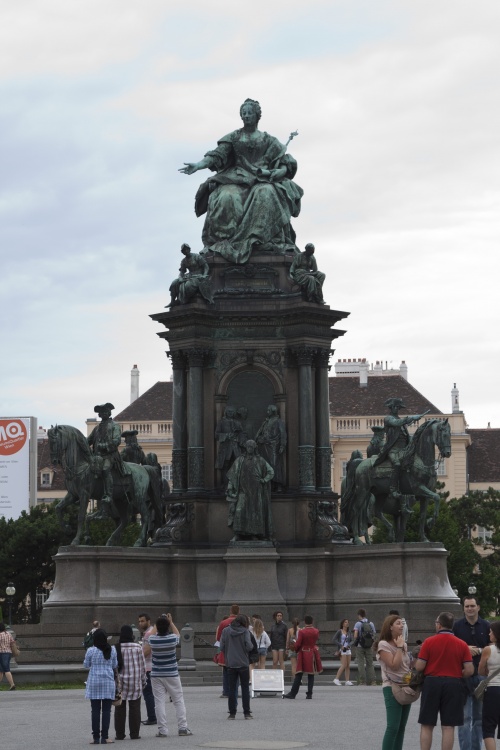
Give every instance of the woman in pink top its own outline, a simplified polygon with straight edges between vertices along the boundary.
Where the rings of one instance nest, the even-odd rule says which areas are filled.
[[[407,646],[404,640],[403,632],[404,626],[402,619],[397,615],[391,615],[386,617],[382,626],[379,641],[376,647],[378,659],[381,665],[383,693],[386,708],[387,724],[382,746],[382,750],[402,750],[405,730],[411,706],[399,704],[392,693],[392,683],[400,684],[404,682],[405,675],[410,671],[411,657],[408,653]]]

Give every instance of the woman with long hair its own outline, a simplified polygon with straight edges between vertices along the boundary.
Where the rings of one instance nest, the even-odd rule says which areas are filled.
[[[108,738],[112,702],[115,698],[116,692],[115,674],[118,666],[116,649],[108,643],[107,633],[99,627],[94,633],[94,645],[87,650],[83,665],[90,670],[86,684],[85,697],[91,701],[91,716],[93,741],[89,744],[110,744],[115,741]]]
[[[333,643],[339,652],[340,656],[341,665],[333,682],[336,686],[341,686],[340,678],[343,673],[345,673],[345,685],[350,686],[353,684],[350,680],[351,647],[352,641],[352,635],[349,628],[349,619],[345,619],[340,622],[339,630],[335,634],[333,638]]]
[[[382,750],[402,750],[405,730],[411,705],[401,705],[393,695],[392,683],[400,684],[404,682],[404,677],[410,671],[411,661],[403,635],[404,623],[399,615],[389,615],[385,619],[381,629],[380,638],[375,646],[378,659],[381,665],[383,694],[386,708],[387,723],[382,746]]]
[[[495,729],[498,736],[498,731],[500,724],[500,673],[492,677],[484,693],[482,717],[482,728],[483,738],[486,750],[496,750]],[[491,645],[484,648],[482,652],[480,663],[478,669],[480,675],[486,676],[494,670],[500,668],[500,621],[490,622],[490,637]]]
[[[296,672],[297,662],[296,643],[299,630],[300,620],[297,618],[293,618],[291,627],[288,629],[287,633],[286,650],[289,656],[291,664],[291,675],[294,679]]]
[[[258,669],[265,669],[266,655],[271,644],[271,640],[265,630],[262,620],[255,618],[253,626],[253,634],[257,644],[259,660],[254,666]]]

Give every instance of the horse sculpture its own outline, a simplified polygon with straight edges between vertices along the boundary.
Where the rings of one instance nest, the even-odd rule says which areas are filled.
[[[90,498],[100,500],[103,493],[103,483],[95,468],[95,460],[85,437],[78,429],[67,425],[58,425],[48,430],[51,459],[54,463],[61,463],[64,471],[67,494],[55,507],[60,523],[67,531],[71,531],[64,519],[63,512],[68,505],[79,504],[78,521],[76,535],[71,544],[80,545],[82,536],[85,531],[85,543],[89,542],[89,521],[103,516],[99,513],[86,514]],[[114,475],[112,516],[116,524],[116,528],[107,541],[106,546],[119,545],[122,533],[130,520],[132,512],[141,514],[141,533],[133,546],[146,547],[148,536],[161,526],[162,519],[161,496],[161,470],[159,466],[141,465],[130,463],[124,463],[130,476],[122,477]]]
[[[388,530],[390,541],[404,542],[406,527],[406,514],[402,513],[400,501],[390,493],[390,479],[392,470],[388,461],[374,467],[377,456],[363,460],[356,460],[352,462],[342,493],[341,514],[341,522],[350,529],[354,544],[362,544],[360,537],[364,537],[366,543],[370,543],[368,535],[368,528],[373,522],[373,517],[379,518]],[[419,536],[420,541],[428,541],[425,535],[425,526],[429,499],[434,501],[434,513],[428,524],[430,528],[435,522],[439,513],[440,497],[435,491],[437,474],[436,469],[435,447],[438,448],[441,458],[449,457],[451,453],[450,427],[448,420],[430,419],[418,428],[405,451],[400,478],[400,491],[410,497],[410,505],[420,501]],[[392,514],[394,521],[394,526],[385,518],[384,513]]]

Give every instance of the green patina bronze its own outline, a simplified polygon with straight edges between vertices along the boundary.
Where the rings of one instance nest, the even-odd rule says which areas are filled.
[[[247,540],[265,541],[271,540],[273,533],[273,525],[271,509],[271,500],[270,483],[274,476],[274,472],[271,466],[260,456],[256,452],[256,442],[249,439],[245,444],[246,453],[235,460],[227,474],[228,483],[227,494],[227,500],[231,503],[228,518],[228,526],[233,529],[234,535],[232,542]]]
[[[186,304],[199,293],[208,303],[213,304],[213,293],[209,276],[209,267],[205,259],[202,255],[191,252],[191,247],[187,244],[181,245],[181,251],[184,256],[179,269],[179,276],[170,284],[171,303],[166,307],[170,307],[176,304]]]
[[[293,180],[297,170],[297,163],[287,151],[288,142],[285,146],[271,135],[258,129],[262,109],[257,101],[247,99],[240,108],[243,127],[224,136],[218,141],[217,148],[207,153],[201,161],[187,164],[178,171],[189,175],[207,168],[216,173],[200,186],[196,196],[195,209],[197,216],[206,215],[202,236],[204,248],[220,254],[230,263],[243,264],[248,261],[253,250],[281,253],[297,251],[294,232],[290,222],[291,218],[299,216],[303,191]],[[296,133],[292,133],[289,142]]]
[[[322,289],[326,277],[324,273],[318,271],[316,260],[314,256],[315,249],[314,244],[310,243],[305,246],[305,251],[297,253],[295,256],[290,269],[290,276],[294,282],[300,286],[305,299],[311,302],[324,303]]]

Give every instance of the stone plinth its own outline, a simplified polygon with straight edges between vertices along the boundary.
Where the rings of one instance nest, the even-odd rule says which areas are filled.
[[[412,630],[422,629],[428,633],[434,617],[441,610],[459,611],[459,601],[450,587],[446,567],[447,551],[438,543],[372,545],[361,547],[342,545],[311,547],[247,548],[240,546],[203,549],[165,548],[62,547],[56,557],[56,585],[44,607],[42,624],[89,623],[95,618],[107,623],[107,629],[116,633],[124,622],[134,622],[139,611],[146,610],[153,617],[169,610],[178,624],[189,622],[217,622],[227,611],[229,603],[238,602],[245,613],[257,611],[268,621],[276,607],[282,609],[287,617],[311,615],[318,621],[339,621],[345,617],[352,619],[360,606],[366,607],[370,617],[380,623],[391,608],[398,609],[410,621]]]

